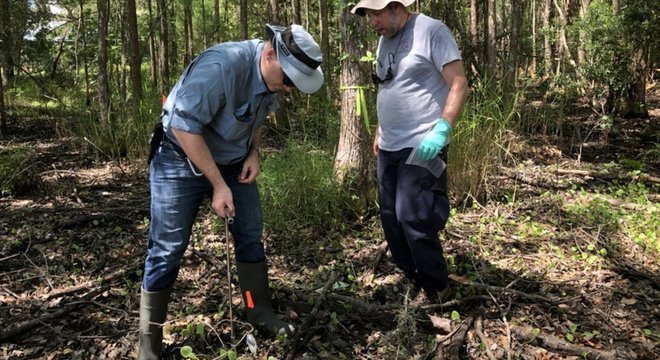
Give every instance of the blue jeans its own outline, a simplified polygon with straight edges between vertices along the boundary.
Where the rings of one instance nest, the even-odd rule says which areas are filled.
[[[395,263],[405,274],[410,279],[427,291],[440,291],[448,285],[448,275],[447,268],[438,234],[445,226],[449,215],[449,203],[447,195],[447,170],[438,178],[423,167],[404,164],[412,149],[407,148],[396,152],[379,150],[377,161],[377,174],[380,214],[385,237]]]
[[[151,219],[147,254],[144,271],[143,286],[144,290],[151,292],[159,291],[172,286],[178,274],[181,260],[189,242],[193,224],[204,198],[211,194],[212,187],[208,180],[195,169],[179,147],[164,139],[150,166],[151,200]],[[231,189],[236,212],[233,225],[228,226],[235,240],[235,254],[237,262],[256,263],[266,260],[261,239],[263,228],[263,217],[259,192],[256,182],[249,184],[242,184],[237,181],[242,168],[242,163],[219,167],[224,180]]]

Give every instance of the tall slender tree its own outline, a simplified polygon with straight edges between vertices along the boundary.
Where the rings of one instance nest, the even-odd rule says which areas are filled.
[[[486,45],[487,57],[487,63],[486,68],[488,73],[490,77],[494,77],[497,62],[496,55],[496,4],[495,0],[487,0],[487,40]]]
[[[240,0],[239,7],[239,16],[240,38],[244,40],[248,38],[248,4],[247,0]]]
[[[141,101],[143,96],[142,87],[142,83],[141,68],[142,58],[139,40],[135,0],[126,0],[126,21],[130,51],[130,74],[132,94],[133,104],[138,105]]]
[[[369,173],[370,163],[371,136],[369,136],[367,125],[356,109],[356,104],[360,104],[365,101],[364,88],[368,86],[369,82],[365,72],[361,71],[359,60],[366,46],[365,42],[366,34],[363,18],[350,13],[350,7],[345,7],[340,16],[339,25],[342,36],[342,49],[348,55],[342,59],[340,81],[341,85],[341,117],[340,134],[334,168],[337,179],[343,183],[349,180],[359,199],[359,203],[354,204],[358,212],[365,209],[370,201],[371,186]],[[368,115],[363,112],[362,116]]]
[[[4,96],[4,88],[3,81],[0,77],[0,134],[1,136],[3,129],[4,131],[7,127],[7,115],[5,107]]]
[[[544,44],[544,78],[549,79],[552,75],[552,68],[553,62],[550,31],[551,31],[551,10],[552,12],[551,3],[552,0],[543,0],[543,10],[542,17]]]
[[[185,67],[192,59],[193,55],[193,47],[194,39],[193,32],[192,9],[192,0],[183,0],[184,16],[184,34],[185,50],[184,52],[183,63]]]
[[[147,0],[148,20],[149,27],[148,28],[148,45],[149,51],[151,83],[151,87],[153,91],[157,91],[158,87],[158,78],[159,70],[158,66],[159,62],[159,54],[157,54],[157,50],[155,38],[155,23],[153,15],[152,2],[151,0]]]
[[[214,0],[213,9],[213,27],[212,41],[215,43],[220,42],[221,37],[220,34],[220,1],[218,0]]]
[[[511,0],[511,29],[509,45],[509,54],[507,64],[506,79],[505,83],[510,87],[515,87],[515,83],[517,78],[519,44],[521,20],[522,16],[522,4],[523,0]]]
[[[12,81],[14,74],[14,63],[12,53],[12,43],[13,37],[12,30],[11,17],[10,0],[0,0],[0,56],[2,57],[0,61],[1,68],[0,75],[0,80],[7,82]]]
[[[324,71],[326,84],[325,91],[328,96],[333,96],[333,83],[331,67],[330,56],[329,26],[327,5],[325,0],[319,0],[319,23],[321,46],[324,61],[322,65]]]
[[[301,15],[301,8],[300,0],[292,0],[291,3],[292,7],[293,19],[293,23],[298,24],[302,24]]]
[[[101,124],[105,126],[109,126],[110,120],[110,106],[109,83],[107,67],[108,61],[108,26],[109,12],[108,0],[97,0],[98,32],[98,67],[97,90],[99,105],[99,116]]]
[[[159,18],[159,37],[160,41],[159,46],[159,73],[161,88],[160,87],[161,94],[166,95],[170,89],[170,84],[169,80],[170,76],[169,57],[169,53],[170,45],[168,33],[169,31],[169,19],[166,0],[157,0],[157,10]]]

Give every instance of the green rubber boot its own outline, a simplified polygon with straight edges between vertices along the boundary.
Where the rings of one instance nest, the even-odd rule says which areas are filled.
[[[271,301],[271,297],[268,282],[267,266],[266,261],[259,263],[245,263],[237,262],[237,271],[243,300],[246,307],[247,315],[247,319],[252,325],[265,332],[270,336],[275,336],[279,334],[285,334],[292,335],[294,331],[294,327],[278,318],[273,311]]]
[[[163,324],[166,318],[167,310],[171,289],[171,287],[157,292],[149,292],[142,289],[140,300],[140,308],[139,312],[140,316],[139,325],[139,347],[138,360],[157,360],[161,359],[162,352]]]

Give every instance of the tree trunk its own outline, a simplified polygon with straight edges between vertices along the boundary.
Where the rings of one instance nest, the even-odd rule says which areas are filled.
[[[271,9],[270,14],[270,20],[271,24],[284,26],[287,25],[281,22],[278,0],[269,0],[270,8]]]
[[[292,0],[292,10],[294,19],[293,23],[298,24],[302,24],[301,15],[301,7],[300,0]]]
[[[577,52],[577,56],[578,66],[582,66],[585,61],[585,53],[586,53],[584,48],[586,39],[586,34],[584,29],[580,26],[578,37],[579,35],[579,42]],[[582,0],[580,8],[580,17],[583,21],[585,18],[587,13],[590,0]]]
[[[208,46],[207,38],[206,19],[206,14],[205,1],[201,0],[201,7],[202,35],[202,39],[203,47],[205,50]],[[191,21],[190,25],[191,31],[190,30],[191,46],[191,57],[194,57],[194,40],[192,28],[193,28],[192,21],[192,11],[191,14]],[[183,66],[187,66],[186,62]]]
[[[440,14],[440,10],[439,5],[437,0],[432,0],[430,3],[430,15],[431,17],[436,19],[439,18]]]
[[[625,107],[623,110],[623,115],[627,117],[637,117],[648,118],[649,116],[648,108],[646,105],[646,77],[650,72],[647,59],[648,57],[644,48],[641,47],[636,49],[631,60],[634,65],[633,67],[634,71],[633,73],[634,77],[628,86],[628,91],[624,92],[625,100],[624,98]]]
[[[486,67],[489,78],[493,78],[495,76],[496,62],[496,12],[495,0],[487,0],[487,65]]]
[[[358,195],[358,199],[354,207],[358,213],[365,210],[370,200],[370,180],[373,177],[369,176],[371,140],[365,123],[356,111],[356,98],[360,92],[360,88],[369,83],[366,74],[360,70],[360,64],[358,60],[366,47],[364,25],[362,17],[355,16],[350,13],[350,6],[343,9],[339,22],[339,26],[342,33],[343,51],[348,55],[342,61],[342,68],[340,80],[343,88],[341,95],[341,116],[340,135],[334,167],[336,177],[341,184],[351,180],[351,186],[354,192]]]
[[[220,1],[218,0],[214,0],[213,11],[213,34],[212,38],[214,43],[220,42],[221,37],[220,34]]]
[[[531,43],[532,41],[531,58],[531,66],[529,72],[532,79],[536,79],[537,65],[537,50],[536,45],[537,47],[536,36],[537,36],[536,29],[536,19],[537,21],[536,12],[536,0],[532,0],[531,5],[531,32],[532,36]]]
[[[132,94],[132,101],[134,108],[137,108],[142,100],[142,83],[141,68],[142,58],[139,40],[135,0],[126,0],[126,19],[130,51],[130,75]]]
[[[330,97],[332,96],[333,83],[330,59],[331,59],[330,50],[328,19],[328,8],[325,0],[319,0],[319,24],[321,44],[320,44],[323,56],[322,68],[324,72],[326,85],[325,88],[326,95]]]
[[[511,32],[509,44],[509,53],[506,78],[505,84],[510,88],[515,88],[517,77],[518,64],[519,42],[522,13],[522,0],[511,0]]]
[[[117,17],[115,23],[117,28],[115,32],[120,38],[114,42],[121,44],[119,68],[117,70],[119,74],[118,81],[119,81],[120,101],[121,107],[117,110],[125,114],[127,107],[127,92],[128,94],[127,85],[128,78],[127,69],[130,56],[129,52],[128,37],[126,29],[125,14],[126,10],[126,6],[119,6],[117,9]]]
[[[87,53],[87,44],[86,37],[83,32],[82,39],[82,58],[84,74],[85,90],[85,105],[89,107],[91,104],[91,94],[89,72],[89,66],[86,55]],[[85,27],[84,20],[86,16],[84,12],[84,0],[80,0],[79,7],[80,5],[80,26],[83,30]]]
[[[178,41],[176,16],[179,12],[178,7],[180,4],[180,2],[175,1],[171,2],[166,2],[171,4],[169,9],[168,30],[169,46],[168,52],[169,56],[168,60],[168,64],[171,75],[172,69],[177,69],[177,65],[179,61],[178,54],[180,53],[179,49],[179,45],[180,41]]]
[[[1,135],[3,129],[4,131],[7,127],[7,117],[4,100],[4,87],[2,78],[0,76],[0,135]]]
[[[289,118],[288,113],[289,104],[291,103],[290,98],[293,95],[285,92],[279,92],[277,96],[280,107],[276,110],[275,115],[274,123],[277,128],[287,130],[291,127]],[[269,23],[277,25],[286,25],[281,23],[280,10],[278,0],[269,0],[270,12],[270,16]]]
[[[239,10],[240,16],[240,36],[242,40],[244,40],[248,39],[248,4],[247,0],[240,0],[240,6]]]
[[[552,73],[552,50],[550,36],[550,32],[551,26],[550,22],[551,18],[551,0],[543,0],[544,9],[543,7],[542,21],[544,32],[544,76],[547,80],[551,77]]]
[[[561,1],[561,5],[557,0],[553,0],[558,15],[560,20],[560,24],[558,40],[558,44],[557,48],[559,49],[560,58],[563,56],[572,67],[575,68],[576,64],[569,49],[566,34],[566,30],[568,26],[567,9],[567,4],[563,1]],[[558,72],[557,75],[561,75]]]
[[[2,57],[0,63],[0,81],[4,80],[7,83],[13,79],[14,75],[14,64],[12,54],[12,40],[13,38],[11,20],[11,10],[9,4],[10,0],[0,0],[0,44],[2,44],[1,55]]]
[[[476,0],[470,0],[470,14],[469,47],[464,48],[464,54],[463,58],[467,67],[473,74],[476,78],[480,76],[480,69],[483,64],[481,64],[483,51],[481,51],[479,39],[479,2]]]
[[[304,0],[305,16],[305,28],[308,29],[309,29],[310,14],[310,10],[309,1],[311,0]]]
[[[470,11],[470,34],[471,38],[470,39],[472,48],[475,53],[478,46],[478,5],[477,0],[471,0]]]
[[[183,0],[184,14],[184,35],[185,49],[184,54],[183,61],[184,67],[191,62],[193,55],[193,35],[192,12],[192,0]]]
[[[158,63],[158,57],[154,35],[154,22],[152,10],[152,4],[151,0],[147,0],[148,15],[149,23],[148,45],[149,49],[150,57],[150,70],[152,89],[154,92],[158,87],[158,76],[159,72]]]
[[[165,95],[169,93],[170,87],[169,79],[170,75],[169,60],[169,52],[168,29],[168,18],[167,5],[165,0],[157,0],[157,10],[159,18],[159,73],[161,88],[160,87],[161,94]]]
[[[108,45],[107,41],[108,29],[108,0],[97,0],[98,22],[98,71],[97,88],[99,103],[99,119],[102,125],[109,129],[110,111],[109,83],[107,70],[108,56]]]

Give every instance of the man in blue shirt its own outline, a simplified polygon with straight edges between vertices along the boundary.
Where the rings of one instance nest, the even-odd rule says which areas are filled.
[[[278,107],[276,92],[296,88],[305,93],[315,93],[322,85],[324,80],[320,65],[322,60],[320,48],[308,32],[299,25],[285,27],[266,25],[270,41],[253,40],[223,43],[208,48],[189,64],[168,96],[161,117],[164,136],[150,164],[151,204],[151,221],[140,303],[139,359],[157,359],[161,357],[162,329],[172,286],[178,274],[182,256],[189,242],[192,227],[203,198],[210,196],[212,209],[221,218],[233,217],[234,221],[229,228],[234,238],[238,275],[249,322],[270,334],[293,331],[292,326],[277,318],[272,309],[268,283],[266,259],[262,242],[263,218],[258,189],[255,180],[259,173],[259,149],[262,125],[267,115]]]

